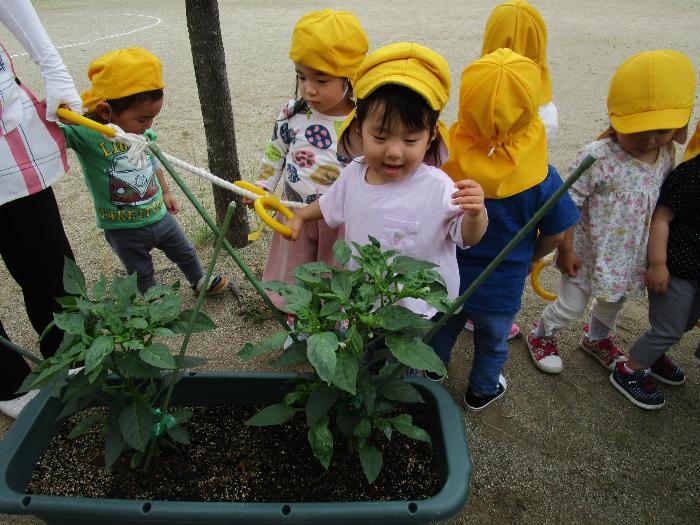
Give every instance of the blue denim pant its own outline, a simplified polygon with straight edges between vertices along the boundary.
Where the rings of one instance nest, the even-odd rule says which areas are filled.
[[[469,377],[469,383],[473,392],[479,395],[494,395],[498,389],[499,377],[507,359],[509,349],[506,341],[516,314],[499,315],[491,314],[484,314],[462,310],[459,314],[453,315],[441,329],[435,334],[430,343],[436,353],[447,366],[450,360],[453,347],[464,326],[467,319],[471,319],[474,325],[474,356],[471,371]],[[436,321],[442,314],[438,314],[432,319]]]

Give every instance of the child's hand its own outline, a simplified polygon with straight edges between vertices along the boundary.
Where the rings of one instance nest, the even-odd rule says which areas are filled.
[[[298,214],[295,214],[292,218],[286,221],[286,226],[288,226],[292,232],[288,240],[294,241],[298,240],[301,234],[304,224],[304,220],[300,218]]]
[[[251,208],[253,207],[254,199],[246,198],[248,197],[243,197],[242,200],[243,205],[247,206],[245,207]]]
[[[670,277],[669,271],[666,264],[657,264],[649,266],[649,267],[645,275],[645,283],[649,290],[662,294],[666,293]]]
[[[471,216],[476,216],[482,213],[485,209],[484,202],[484,192],[480,185],[475,181],[468,179],[456,181],[454,185],[458,190],[451,195],[453,205],[457,205],[467,214]]]
[[[555,263],[561,272],[570,277],[575,277],[582,264],[581,258],[572,250],[564,250],[558,249],[557,252]]]
[[[166,209],[172,214],[178,213],[179,209],[178,205],[173,195],[169,192],[163,194],[163,200],[166,206]]]

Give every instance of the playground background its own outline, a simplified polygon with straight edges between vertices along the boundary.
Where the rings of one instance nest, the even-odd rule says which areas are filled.
[[[469,503],[450,524],[495,523],[696,523],[700,512],[700,448],[696,437],[700,422],[700,368],[691,356],[700,338],[700,330],[691,331],[671,353],[686,370],[688,381],[682,387],[664,388],[668,406],[652,414],[634,407],[613,389],[603,368],[576,348],[582,322],[575,322],[561,335],[565,372],[553,377],[534,369],[521,336],[510,343],[511,356],[504,372],[510,386],[505,397],[482,413],[463,413],[474,464]],[[255,178],[259,158],[277,112],[294,93],[294,72],[287,55],[292,25],[305,12],[326,7],[351,10],[358,16],[369,37],[371,50],[393,41],[415,41],[437,50],[452,66],[453,93],[443,116],[448,124],[454,121],[461,70],[479,55],[484,24],[497,1],[296,1],[218,0],[233,105],[241,173],[246,181]],[[700,72],[700,7],[697,0],[637,0],[572,2],[565,0],[542,0],[536,3],[549,28],[548,59],[561,126],[549,161],[563,172],[579,147],[594,139],[607,125],[605,102],[609,78],[625,57],[642,50],[672,48],[687,54]],[[142,46],[162,59],[166,86],[165,105],[155,124],[162,150],[193,164],[206,168],[207,156],[186,25],[184,3],[164,0],[95,3],[81,0],[34,1],[38,12],[81,91],[87,87],[86,69],[91,59],[118,47]],[[264,362],[243,363],[234,356],[242,344],[277,328],[231,258],[221,257],[218,269],[239,282],[244,298],[239,307],[231,294],[209,300],[205,310],[220,327],[215,332],[193,338],[192,352],[210,358],[206,369],[264,369]],[[72,171],[54,186],[66,229],[78,262],[90,280],[121,272],[120,264],[95,226],[93,208],[75,157],[71,154]],[[0,317],[15,343],[36,350],[36,338],[20,304],[22,293],[0,264]],[[473,350],[471,336],[466,333],[459,340],[444,388],[461,404]],[[176,216],[196,244],[204,262],[212,252],[212,236],[180,190],[174,190],[182,211]],[[625,349],[646,329],[646,301],[630,301],[619,319],[618,338]],[[261,274],[270,237],[268,229],[260,239],[240,252],[257,275]],[[19,77],[39,95],[44,91],[37,69],[26,54],[13,58]],[[525,331],[546,304],[527,286],[518,320]],[[193,175],[181,173],[198,197],[213,211],[210,186]],[[172,282],[181,278],[176,267],[158,253],[155,258],[159,281]],[[12,55],[24,52],[4,28],[0,26],[0,38]],[[0,516],[0,522],[8,524],[39,524],[38,518]],[[558,277],[550,270],[542,280],[553,291]],[[11,420],[0,415],[0,436],[10,427]],[[690,131],[700,116],[697,102]],[[195,302],[185,289],[186,303]]]

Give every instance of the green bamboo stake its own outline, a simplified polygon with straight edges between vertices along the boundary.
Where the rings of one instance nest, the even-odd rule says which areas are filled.
[[[185,355],[191,336],[197,316],[205,300],[209,282],[214,271],[216,262],[220,252],[236,206],[235,202],[231,201],[228,207],[223,226],[218,235],[214,250],[204,278],[203,284],[199,292],[197,301],[192,311],[192,316],[188,324],[178,357],[179,364]],[[181,375],[180,364],[174,370],[166,391],[163,403],[160,408],[162,415],[166,415],[169,408],[175,384],[177,383]],[[149,443],[149,447],[145,459],[144,471],[149,472],[157,436],[153,436]]]
[[[42,359],[37,357],[28,351],[19,346],[5,338],[0,335],[0,343],[4,346],[25,358],[37,364],[41,363]]]
[[[525,237],[537,224],[542,218],[553,206],[556,202],[584,172],[588,170],[597,159],[590,155],[588,155],[562,185],[545,203],[516,235],[501,251],[493,260],[472,283],[463,294],[456,298],[450,307],[445,313],[435,324],[429,332],[424,336],[423,340],[426,344],[447,321],[483,283],[502,261]]]
[[[209,227],[217,236],[220,235],[220,230],[194,195],[162,153],[157,144],[153,142],[149,142],[148,146],[151,151],[158,159],[169,174],[175,181],[202,217]],[[263,301],[274,314],[279,324],[283,327],[285,331],[290,331],[290,327],[287,324],[285,316],[274,306],[258,281],[228,241],[224,239],[223,246],[243,272],[245,276],[252,284]],[[298,342],[295,334],[291,334],[292,339],[296,342]]]

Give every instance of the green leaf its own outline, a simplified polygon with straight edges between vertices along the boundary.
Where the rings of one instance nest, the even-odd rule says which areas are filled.
[[[180,308],[182,304],[182,299],[176,294],[172,295],[166,295],[154,301],[147,306],[147,316],[153,324],[157,323],[161,324],[174,322],[185,319],[188,321],[191,319],[191,313],[186,313],[192,310],[186,310],[180,313]],[[183,327],[183,334],[185,329]]]
[[[286,349],[276,358],[270,361],[268,365],[276,369],[284,369],[298,364],[307,362],[306,342],[303,341],[298,343],[294,343]]]
[[[150,439],[152,426],[153,422],[151,412],[147,407],[139,405],[133,405],[123,409],[119,417],[119,425],[123,438],[129,446],[139,451],[144,451]]]
[[[447,372],[444,364],[440,358],[436,355],[432,348],[424,343],[418,337],[410,337],[394,336],[388,335],[385,340],[388,347],[397,360],[406,366],[420,370],[427,370],[444,376]]]
[[[333,440],[332,435],[328,427],[328,417],[324,416],[308,429],[307,437],[315,457],[319,460],[326,470],[329,467],[333,452]]]
[[[102,365],[103,360],[114,351],[115,347],[114,341],[112,337],[108,335],[101,335],[95,339],[86,353],[85,366],[85,373],[88,374],[92,372],[95,368]]]
[[[356,384],[359,367],[359,358],[354,355],[345,352],[341,352],[336,355],[337,359],[335,371],[332,381],[333,384],[339,388],[353,395],[356,393]]]
[[[332,299],[325,301],[320,310],[320,316],[325,317],[336,313],[340,310],[341,306],[341,302],[337,299]]]
[[[292,274],[298,281],[305,283],[313,284],[317,284],[322,282],[322,277],[316,272],[312,271],[305,265],[295,268]]]
[[[57,303],[65,309],[74,309],[77,305],[77,296],[64,296],[62,297],[56,297],[55,300]]]
[[[189,410],[183,409],[178,409],[173,411],[171,415],[173,416],[178,424],[184,423],[191,419],[193,413]]]
[[[331,332],[321,332],[323,333],[313,334],[307,341],[307,356],[309,361],[320,378],[328,383],[332,381],[335,373],[337,358],[335,353],[338,346],[338,341],[336,335]]]
[[[358,380],[358,388],[363,400],[365,407],[367,413],[371,415],[374,411],[374,407],[376,396],[376,390],[374,386],[366,373],[364,374],[360,374]]]
[[[333,257],[341,266],[345,266],[349,262],[352,252],[351,248],[345,240],[339,239],[334,243],[333,250]]]
[[[431,438],[427,432],[419,427],[413,425],[411,416],[407,414],[401,414],[401,415],[394,417],[389,420],[396,430],[401,433],[412,439],[425,442],[431,445]]]
[[[360,419],[358,415],[344,407],[341,403],[336,408],[337,413],[336,416],[336,425],[344,437],[348,437],[351,436]]]
[[[374,447],[370,446],[358,447],[358,452],[362,468],[366,478],[369,484],[373,484],[380,472],[383,466],[383,461],[382,454]]]
[[[307,400],[306,407],[306,415],[307,425],[310,427],[315,424],[318,420],[327,415],[328,412],[338,398],[340,392],[336,389],[322,386],[311,392]]]
[[[112,429],[107,435],[105,439],[105,463],[107,467],[111,467],[121,455],[125,447],[126,443],[122,437],[121,433],[116,429]]]
[[[348,302],[352,289],[352,279],[345,273],[334,271],[331,280],[331,291],[339,297],[342,303]]]
[[[156,336],[163,337],[167,337],[177,335],[174,331],[168,328],[164,327],[158,327],[154,330],[153,331],[153,335]]]
[[[134,469],[140,464],[144,457],[142,452],[135,452],[132,456],[130,462],[130,469]]]
[[[402,378],[388,383],[381,388],[380,393],[385,397],[391,400],[407,403],[414,403],[423,402],[423,399],[418,390],[412,385],[406,382]]]
[[[105,416],[101,414],[93,414],[88,416],[83,419],[73,428],[69,434],[69,438],[75,438],[83,434],[98,423],[102,423],[106,420]]]
[[[138,294],[137,279],[136,273],[133,273],[125,278],[119,277],[114,278],[110,286],[110,295],[118,304],[127,304],[131,303],[133,297]]]
[[[198,367],[202,366],[208,362],[206,358],[198,356],[185,355],[180,358],[179,356],[174,356],[174,358],[178,368],[183,369],[189,369]]]
[[[84,323],[85,319],[83,315],[79,313],[54,313],[53,315],[56,325],[62,330],[70,334],[79,335],[85,335],[85,327]]]
[[[118,355],[118,367],[125,376],[137,379],[152,379],[161,377],[161,369],[152,366],[142,361],[139,356],[133,353],[128,354],[113,354],[116,358]]]
[[[364,348],[363,345],[363,339],[361,335],[355,326],[351,326],[346,332],[347,340],[346,338],[347,347],[353,355],[359,357],[363,355]]]
[[[433,325],[431,321],[421,316],[402,306],[394,304],[390,304],[379,309],[374,314],[379,321],[381,327],[391,331],[408,333],[418,335],[423,335],[428,332]]]
[[[143,330],[147,328],[148,324],[147,320],[141,317],[136,317],[128,320],[126,324],[127,327],[135,329]]]
[[[154,285],[145,292],[144,296],[144,300],[149,302],[168,294],[175,293],[175,288],[171,285]]]
[[[70,294],[85,296],[86,294],[86,284],[84,275],[76,263],[71,259],[64,256],[63,277],[63,285],[66,292]]]
[[[353,431],[353,435],[360,440],[365,441],[370,436],[372,428],[372,424],[368,418],[364,417],[358,423],[355,427]]]
[[[402,255],[397,255],[392,261],[391,267],[394,272],[398,274],[410,274],[420,272],[420,271],[438,267],[439,265],[426,261],[418,260],[408,256]]]
[[[241,359],[248,360],[272,351],[282,348],[288,336],[288,332],[279,332],[263,339],[254,345],[246,342],[243,347],[237,354]]]
[[[253,426],[268,426],[277,425],[285,422],[292,418],[298,410],[283,404],[274,404],[264,408],[246,421],[246,425]]]
[[[107,289],[107,283],[106,279],[104,275],[100,275],[99,279],[94,285],[92,289],[92,297],[94,301],[99,302],[103,300],[105,296]]]
[[[143,341],[139,339],[130,339],[122,342],[122,347],[127,350],[131,350],[135,351],[144,349],[145,345]]]
[[[389,422],[389,421],[383,418],[376,418],[373,423],[379,428],[380,428],[385,435],[388,441],[390,441],[392,436],[393,430],[393,426]]]
[[[168,347],[161,343],[155,343],[139,351],[139,357],[146,363],[158,368],[167,369],[176,369],[176,363],[174,357],[171,355]]]
[[[167,324],[167,328],[178,334],[185,334],[189,328],[189,324],[193,316],[193,310],[189,309],[181,312],[177,318]],[[197,314],[192,329],[192,333],[199,333],[213,330],[217,327],[214,322],[206,315],[200,311]]]
[[[176,425],[171,428],[167,430],[167,434],[175,441],[179,443],[186,444],[190,444],[190,433],[183,427],[179,425]]]

